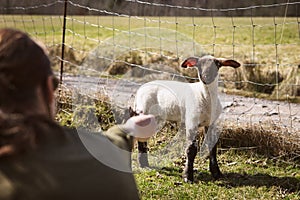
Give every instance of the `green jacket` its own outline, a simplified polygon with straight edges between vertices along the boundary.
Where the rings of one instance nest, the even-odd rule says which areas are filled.
[[[0,200],[22,199],[23,200],[48,200],[66,199],[74,200],[111,199],[115,200],[122,199],[131,199],[129,200],[139,199],[137,187],[130,166],[130,152],[133,144],[132,137],[123,132],[117,125],[103,134],[89,133],[83,130],[67,129],[64,132],[63,139],[50,139],[35,151],[31,151],[15,156],[0,158]]]

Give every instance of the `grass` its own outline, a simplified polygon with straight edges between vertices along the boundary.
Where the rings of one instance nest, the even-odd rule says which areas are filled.
[[[137,169],[135,175],[142,199],[246,199],[299,199],[300,195],[300,148],[299,137],[291,136],[286,136],[280,128],[266,124],[266,126],[245,126],[241,127],[230,123],[225,122],[223,126],[219,144],[219,148],[218,157],[220,168],[223,173],[224,177],[219,180],[213,180],[208,169],[208,160],[201,158],[197,155],[194,166],[195,170],[194,177],[196,178],[195,183],[191,184],[183,182],[182,175],[185,162],[185,158],[183,154],[173,160],[168,162],[165,166],[152,169]],[[155,139],[159,143],[154,143],[150,140],[149,144],[154,146],[149,146],[151,152],[163,147],[163,144],[168,142],[172,136],[170,128],[169,131],[163,130],[164,134]]]
[[[257,17],[251,18],[235,17],[237,18],[223,17],[218,17],[214,18],[206,17],[198,17],[194,18],[188,17],[131,17],[91,16],[67,16],[66,44],[83,51],[88,51],[96,47],[102,41],[110,37],[116,36],[124,31],[130,31],[138,28],[153,27],[170,29],[175,30],[192,38],[197,42],[207,48],[206,52],[211,52],[214,45],[222,47],[215,50],[217,54],[232,54],[233,42],[237,49],[236,54],[240,54],[238,46],[244,47],[249,45],[250,49],[255,45],[274,50],[276,44],[278,44],[280,49],[284,50],[286,45],[290,45],[294,48],[299,48],[298,22],[296,18],[263,18]],[[50,45],[61,43],[62,31],[62,16],[41,16],[19,15],[2,15],[0,18],[0,27],[11,27],[18,28],[27,32]],[[261,50],[257,49],[258,57]]]
[[[212,179],[207,169],[209,164],[202,160],[195,161],[197,169],[195,174],[196,180],[194,184],[184,183],[182,179],[182,162],[173,162],[161,169],[155,170],[146,170],[136,173],[135,175],[142,199],[225,199],[290,199],[299,199],[300,195],[300,182],[299,165],[287,164],[270,160],[252,153],[251,151],[237,151],[228,149],[219,155],[220,167],[225,177],[216,181]]]
[[[194,176],[196,181],[192,184],[183,182],[182,176],[185,160],[184,155],[178,157],[166,164],[165,166],[153,169],[137,169],[135,175],[142,199],[225,199],[295,199],[299,199],[300,195],[300,147],[299,138],[282,136],[277,132],[283,131],[277,127],[249,126],[241,127],[228,123],[224,123],[219,144],[219,148],[218,157],[220,168],[223,173],[224,177],[219,180],[213,180],[208,169],[208,160],[201,158],[197,155],[194,166],[195,170]],[[165,129],[163,137],[156,138],[161,144],[155,143],[156,147],[150,146],[150,152],[156,150],[169,140],[171,136],[170,128],[168,133]],[[153,144],[150,140],[149,145]]]

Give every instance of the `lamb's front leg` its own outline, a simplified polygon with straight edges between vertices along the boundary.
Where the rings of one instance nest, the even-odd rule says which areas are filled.
[[[185,182],[191,182],[191,184],[194,180],[194,172],[193,170],[194,162],[198,149],[198,142],[194,133],[193,136],[188,136],[187,139],[187,143],[186,154],[187,158],[186,159],[186,163],[185,165],[183,177]]]
[[[214,179],[218,179],[222,177],[223,176],[219,168],[217,158],[216,156],[217,152],[217,144],[218,138],[214,138],[209,141],[213,143],[210,147],[213,147],[210,149],[209,156],[209,167],[211,174]],[[205,130],[206,134],[210,134],[214,137],[218,137],[217,133],[208,133],[209,129],[208,127],[205,127]],[[213,128],[211,128],[210,131],[217,131]],[[212,134],[216,134],[217,135],[212,135]]]
[[[194,162],[195,157],[197,153],[197,146],[196,141],[194,141],[188,145],[186,149],[186,152],[187,158],[184,171],[184,175],[183,175],[185,183],[186,182],[193,182],[194,180],[193,168]]]
[[[140,167],[144,168],[145,167],[149,167],[148,157],[147,150],[148,152],[147,142],[139,142],[138,140],[138,160]]]

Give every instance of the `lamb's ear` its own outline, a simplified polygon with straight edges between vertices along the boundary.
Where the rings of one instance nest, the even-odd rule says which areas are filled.
[[[230,60],[222,58],[218,58],[217,60],[219,61],[221,67],[222,66],[230,66],[234,68],[236,68],[240,67],[240,63],[234,60]]]
[[[182,68],[193,67],[197,65],[199,58],[195,57],[190,57],[186,59],[181,65]]]

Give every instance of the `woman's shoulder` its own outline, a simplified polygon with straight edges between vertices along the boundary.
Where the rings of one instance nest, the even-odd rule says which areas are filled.
[[[106,137],[98,133],[92,133],[86,130],[63,128],[64,141],[51,142],[47,144],[35,151],[27,152],[26,154],[15,156],[9,159],[4,159],[0,160],[0,185],[4,185],[7,190],[6,195],[11,197],[15,195],[22,195],[30,200],[33,194],[40,199],[47,199],[47,197],[54,197],[51,199],[60,199],[60,197],[76,199],[84,199],[103,198],[103,197],[116,199],[120,198],[125,199],[138,199],[137,187],[129,164],[128,152],[116,146]],[[39,199],[35,197],[31,199]]]

